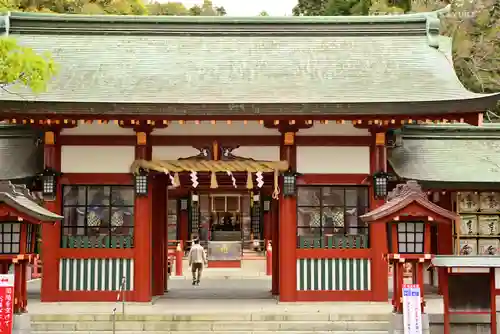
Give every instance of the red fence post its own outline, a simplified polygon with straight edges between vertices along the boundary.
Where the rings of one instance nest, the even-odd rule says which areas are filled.
[[[268,241],[266,252],[266,274],[267,276],[271,276],[272,274],[272,248],[271,241]]]
[[[32,263],[33,269],[32,274],[32,278],[41,278],[42,275],[40,274],[42,273],[41,262],[39,255],[37,254],[34,258]]]
[[[176,250],[176,257],[175,272],[176,276],[182,276],[183,274],[183,252],[182,241],[178,242]]]

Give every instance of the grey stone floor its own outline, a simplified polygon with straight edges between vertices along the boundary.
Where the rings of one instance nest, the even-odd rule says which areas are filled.
[[[269,299],[273,297],[270,292],[271,288],[271,279],[202,279],[200,286],[192,286],[190,280],[173,279],[168,281],[168,290],[165,295],[166,298],[185,299]]]

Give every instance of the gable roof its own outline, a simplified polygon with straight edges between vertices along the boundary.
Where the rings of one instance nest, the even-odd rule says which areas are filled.
[[[485,124],[479,127],[464,124],[448,125],[430,125],[406,126],[401,130],[402,145],[390,150],[388,159],[395,173],[401,178],[420,181],[430,185],[434,184],[453,183],[459,187],[468,184],[476,184],[472,186],[477,188],[479,183],[485,186],[497,187],[500,180],[500,124]]]
[[[189,114],[190,105],[201,105],[202,113],[267,112],[259,104],[299,104],[293,110],[294,115],[318,112],[329,114],[380,114],[476,112],[496,103],[497,96],[468,92],[459,81],[448,58],[439,48],[437,13],[365,17],[294,17],[272,18],[191,17],[99,16],[22,13],[10,13],[8,34],[38,51],[49,51],[60,66],[60,72],[47,91],[36,96],[21,87],[15,91],[22,96],[1,92],[0,99],[8,101],[59,102],[52,109],[80,110],[70,103],[87,103],[116,104],[115,112],[127,112],[119,104],[165,104],[159,113]],[[237,104],[232,110],[212,110],[210,104]],[[266,113],[281,113],[280,107]],[[5,108],[20,111],[8,103]],[[173,104],[177,105],[175,110],[166,107]]]
[[[373,222],[397,213],[401,211],[414,202],[418,204],[422,207],[430,211],[443,218],[446,218],[453,221],[459,218],[457,214],[441,207],[430,201],[422,190],[419,184],[415,181],[411,180],[404,184],[399,184],[392,192],[388,194],[387,202],[371,211],[359,217],[366,222]]]

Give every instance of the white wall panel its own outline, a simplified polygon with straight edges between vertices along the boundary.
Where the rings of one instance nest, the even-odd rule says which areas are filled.
[[[279,161],[280,159],[280,150],[279,146],[242,146],[232,151],[234,155],[245,158],[251,158],[256,160]]]
[[[197,155],[201,152],[198,150],[191,146],[153,146],[152,151],[152,155],[153,159],[158,160],[176,160],[180,158],[185,158]]]
[[[363,129],[355,128],[351,123],[341,124],[337,124],[333,122],[326,124],[322,124],[315,122],[312,128],[306,129],[302,129],[296,133],[299,136],[369,136],[370,134],[367,129]]]
[[[134,160],[135,150],[133,146],[62,146],[61,151],[61,171],[64,173],[129,173],[131,164]]]
[[[194,121],[189,121],[182,125],[177,122],[171,122],[167,128],[163,129],[157,129],[153,131],[152,135],[211,135],[223,136],[228,135],[246,135],[250,136],[269,135],[274,135],[279,136],[278,130],[266,128],[257,121],[249,121],[245,125],[243,121],[232,121],[230,125],[224,121],[220,121],[215,124],[212,124],[208,121],[203,121],[199,124],[195,124]]]
[[[333,147],[329,146],[297,146],[297,171],[300,173],[319,173],[342,174],[369,174],[370,170],[370,158],[369,147],[361,147],[337,146]]]
[[[91,124],[82,124],[78,123],[78,126],[74,128],[62,129],[62,135],[123,135],[134,135],[135,133],[133,129],[123,128],[118,125],[113,123],[103,124],[99,124],[95,122]]]

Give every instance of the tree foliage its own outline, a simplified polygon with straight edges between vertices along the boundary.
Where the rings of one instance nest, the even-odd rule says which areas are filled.
[[[35,92],[40,92],[45,90],[47,85],[48,80],[56,74],[57,68],[50,54],[38,54],[30,48],[19,45],[15,39],[4,37],[0,39],[0,88],[9,92],[9,87],[17,84],[26,86]]]
[[[484,0],[480,1],[466,0],[459,0],[452,3],[450,12],[441,17],[443,33],[453,39],[453,57],[456,73],[464,85],[470,90],[480,93],[500,92],[500,2],[496,0]],[[386,15],[416,12],[427,12],[437,10],[449,4],[439,0],[299,0],[293,11],[294,15],[315,16],[360,15]]]
[[[222,16],[226,15],[226,11],[224,7],[220,7],[214,6],[210,0],[204,0],[203,5],[196,5],[190,8],[186,8],[182,2],[164,2],[156,1],[146,4],[141,0],[0,0],[0,9],[14,11],[37,12],[45,12],[95,15],[100,14],[123,15],[159,15],[182,16]]]

